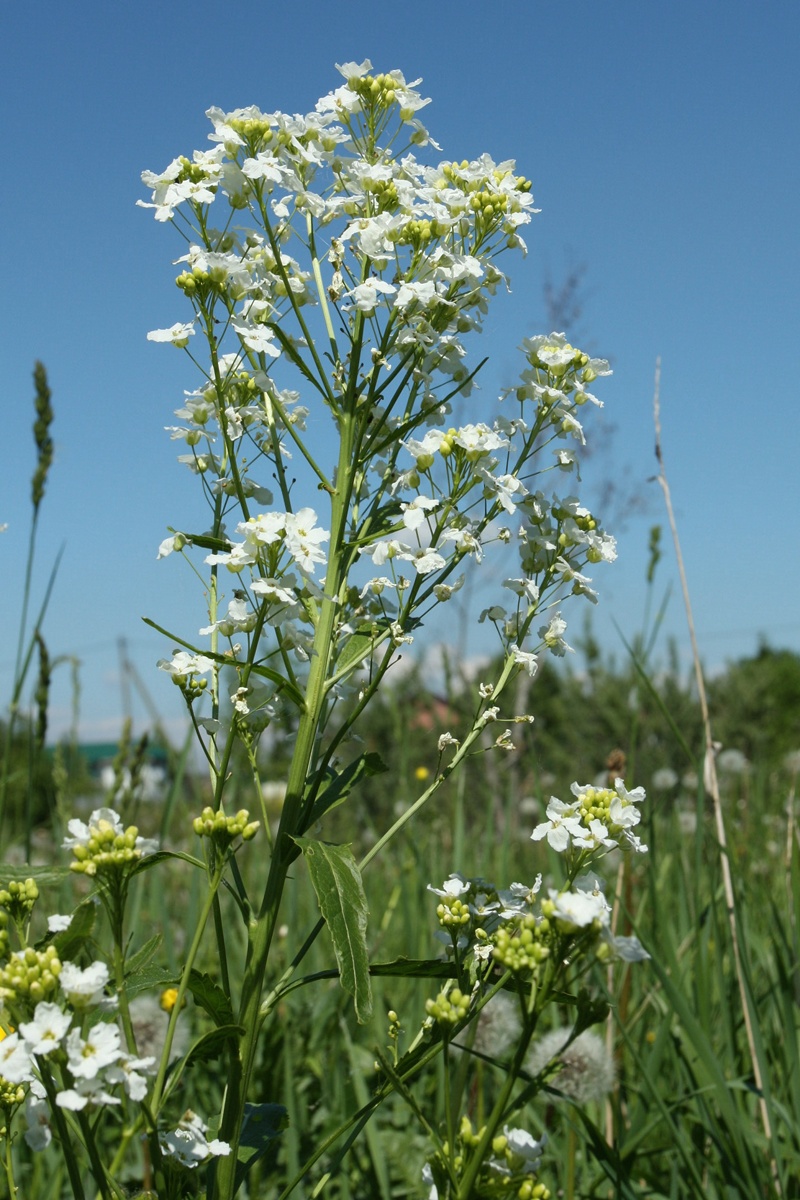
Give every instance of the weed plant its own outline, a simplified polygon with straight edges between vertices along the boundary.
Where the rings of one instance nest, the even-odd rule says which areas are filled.
[[[358,1197],[716,1197],[798,1195],[797,864],[793,790],[730,759],[712,821],[704,792],[703,729],[686,689],[651,680],[651,632],[632,647],[628,690],[591,653],[578,724],[575,681],[552,674],[546,659],[567,652],[561,605],[569,595],[596,600],[586,566],[614,559],[614,541],[576,497],[551,490],[575,471],[589,387],[609,370],[555,333],[525,341],[523,374],[495,421],[451,426],[451,402],[472,390],[464,343],[505,278],[498,265],[532,215],[530,185],[509,162],[427,162],[432,143],[417,114],[427,102],[399,73],[374,74],[368,62],[340,67],[345,82],[306,116],[210,109],[213,148],[145,175],[155,216],[186,238],[178,285],[192,317],[149,336],[187,351],[202,376],[171,429],[210,509],[203,533],[172,529],[159,554],[185,558],[201,576],[207,610],[200,632],[169,622],[173,655],[159,663],[180,690],[208,773],[203,795],[186,785],[187,746],[172,757],[172,789],[148,830],[141,794],[144,747],[124,736],[109,797],[81,820],[64,756],[53,762],[51,805],[13,804],[15,725],[34,647],[40,651],[36,761],[43,757],[48,659],[41,632],[46,602],[28,631],[30,566],[50,452],[47,379],[38,371],[33,527],[2,780],[7,830],[23,830],[25,864],[5,863],[0,896],[0,1094],[5,1182],[9,1197]],[[502,591],[481,616],[497,633],[498,657],[473,681],[448,670],[439,697],[423,678],[390,687],[390,668],[436,606],[451,603],[491,546],[506,555]],[[308,437],[300,387],[328,420],[328,441]],[[30,866],[33,827],[45,816],[47,866]],[[573,756],[553,735],[571,722],[583,748]],[[786,723],[775,727],[771,755],[794,749]],[[661,804],[622,781],[631,766]],[[726,804],[731,837],[720,845],[719,803]],[[736,888],[735,912],[723,883],[727,862]]]

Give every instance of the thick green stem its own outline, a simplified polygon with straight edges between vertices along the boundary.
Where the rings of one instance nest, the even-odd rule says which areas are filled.
[[[251,921],[238,1020],[245,1030],[239,1053],[231,1062],[220,1134],[231,1146],[231,1154],[218,1163],[214,1192],[220,1200],[233,1200],[237,1155],[243,1113],[257,1049],[262,991],[269,953],[288,870],[298,853],[292,838],[299,834],[304,792],[317,740],[318,730],[325,703],[325,687],[336,622],[343,544],[352,477],[353,417],[343,415],[335,491],[332,496],[331,532],[325,590],[311,656],[305,706],[299,724],[287,786],[287,791],[264,895],[258,916]]]

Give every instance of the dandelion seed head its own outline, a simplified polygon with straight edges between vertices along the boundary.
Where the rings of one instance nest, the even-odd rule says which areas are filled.
[[[561,1027],[548,1033],[533,1045],[526,1061],[526,1069],[533,1075],[538,1075],[551,1063],[561,1063],[560,1069],[551,1081],[553,1086],[567,1098],[578,1104],[584,1104],[597,1100],[603,1100],[614,1087],[616,1074],[613,1058],[609,1053],[602,1038],[592,1031],[586,1030],[567,1046],[572,1029]]]

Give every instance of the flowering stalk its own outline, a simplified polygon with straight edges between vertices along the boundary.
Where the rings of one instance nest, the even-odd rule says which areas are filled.
[[[529,181],[488,158],[427,166],[414,152],[434,145],[417,114],[427,102],[399,72],[375,74],[368,61],[340,66],[345,82],[304,118],[246,108],[229,113],[210,109],[213,149],[175,159],[161,175],[145,172],[156,220],[174,222],[188,242],[177,284],[192,308],[192,319],[147,335],[185,350],[199,331],[210,351],[201,388],[189,394],[170,433],[190,450],[181,460],[198,475],[212,511],[211,530],[199,536],[172,530],[158,557],[201,547],[211,568],[206,653],[179,636],[180,650],[159,664],[182,690],[211,772],[215,811],[222,819],[233,748],[241,739],[254,765],[259,734],[287,707],[297,720],[286,792],[263,895],[248,917],[246,954],[236,1017],[245,1032],[229,1063],[221,1133],[233,1152],[216,1165],[214,1188],[221,1200],[233,1197],[240,1132],[265,1008],[263,985],[284,886],[308,830],[337,797],[337,755],[404,643],[433,608],[449,601],[489,547],[517,547],[516,563],[503,583],[511,598],[484,611],[503,648],[504,666],[493,696],[522,668],[534,675],[539,651],[566,654],[565,623],[555,607],[566,591],[596,598],[582,567],[615,557],[614,543],[574,496],[547,498],[540,489],[548,471],[569,475],[578,460],[564,442],[584,439],[577,411],[599,402],[587,389],[609,366],[574,349],[560,333],[526,340],[521,383],[503,398],[518,411],[493,422],[447,427],[452,399],[470,394],[478,368],[467,369],[462,335],[480,328],[489,301],[505,278],[496,264],[502,251],[525,248],[519,232],[533,212]],[[452,756],[432,787],[380,839],[361,865],[367,864],[469,753],[500,709],[485,703],[492,689],[482,694],[476,718]],[[338,448],[332,470],[323,464],[313,438],[302,436],[309,410],[285,383],[293,376],[314,398],[316,416],[328,414]],[[293,450],[329,509],[326,529],[312,507],[297,505],[286,461]],[[230,718],[224,718],[219,692],[226,666],[237,673]],[[255,473],[265,466],[278,487],[280,511]],[[216,921],[222,977],[229,991],[224,931]],[[225,572],[237,581],[226,611],[222,605]],[[215,230],[210,215],[227,200],[229,211]],[[164,1058],[154,1092],[156,1110],[164,1087]],[[346,689],[356,693],[351,709],[339,716]],[[212,698],[211,718],[198,715],[205,694]],[[555,457],[552,466],[537,465],[548,447]],[[513,749],[506,730],[495,745]],[[364,940],[354,912],[352,936]],[[296,244],[308,265],[291,255]]]

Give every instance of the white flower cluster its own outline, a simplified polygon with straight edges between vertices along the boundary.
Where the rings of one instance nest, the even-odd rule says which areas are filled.
[[[547,820],[537,825],[531,836],[535,842],[546,838],[552,848],[561,854],[571,847],[579,851],[592,851],[617,847],[642,852],[647,850],[633,830],[639,823],[641,815],[637,806],[646,798],[642,786],[628,792],[622,779],[616,778],[614,789],[572,783],[571,789],[574,799],[566,803],[553,796],[549,801],[546,812]]]
[[[41,1001],[36,1005],[31,1019],[20,1021],[18,1029],[8,1034],[0,1043],[0,1076],[11,1083],[29,1084],[26,1102],[27,1131],[24,1138],[34,1150],[43,1149],[51,1140],[49,1109],[41,1076],[42,1064],[58,1052],[65,1063],[60,1072],[64,1085],[55,1095],[55,1103],[61,1108],[76,1112],[96,1105],[120,1105],[120,1098],[111,1090],[120,1087],[134,1101],[144,1100],[147,1090],[147,1076],[154,1068],[155,1058],[130,1055],[123,1048],[120,1030],[116,1022],[100,1019],[86,1028],[85,1017],[91,1012],[98,1015],[114,1008],[116,1003],[105,992],[109,979],[108,967],[97,960],[84,970],[69,962],[62,963],[59,978],[61,1003]]]
[[[59,1108],[77,1113],[91,1107],[121,1105],[120,1090],[135,1102],[146,1100],[149,1076],[154,1074],[156,1059],[153,1055],[139,1056],[126,1052],[118,1023],[102,1017],[116,1008],[116,998],[107,995],[109,968],[99,960],[82,969],[71,962],[63,962],[58,978],[62,1002],[39,1001],[30,1020],[20,1020],[18,1028],[0,1039],[0,1080],[25,1086],[25,1141],[35,1152],[46,1148],[52,1140],[50,1107],[42,1076],[45,1068],[53,1079],[52,1065],[57,1057],[62,1088],[55,1091],[55,1103]],[[186,1113],[175,1131],[161,1135],[162,1152],[193,1168],[211,1156],[230,1154],[229,1144],[215,1139],[207,1140],[205,1127],[194,1113]]]
[[[428,890],[441,898],[436,910],[441,928],[436,935],[437,939],[459,954],[471,952],[478,961],[498,959],[508,965],[514,961],[520,969],[532,969],[549,954],[553,926],[560,934],[573,935],[582,930],[596,930],[602,942],[602,957],[634,962],[650,957],[635,936],[615,936],[610,927],[610,907],[597,880],[591,879],[569,890],[548,889],[547,898],[539,898],[543,879],[539,874],[532,886],[514,882],[504,890],[482,879],[467,879],[453,872],[440,888],[428,884]],[[515,944],[522,929],[527,929],[528,953],[518,958]]]
[[[553,609],[538,630],[539,648],[561,656],[569,649],[557,602],[567,591],[597,600],[584,564],[614,560],[615,543],[574,495],[552,495],[532,486],[544,472],[530,460],[551,444],[557,472],[573,472],[584,433],[577,415],[582,405],[601,403],[588,388],[610,370],[604,360],[588,358],[557,333],[525,340],[521,382],[503,398],[518,407],[516,415],[447,427],[451,398],[470,394],[474,373],[467,367],[464,334],[480,328],[489,301],[505,278],[496,265],[501,251],[525,248],[520,232],[535,212],[529,186],[510,160],[497,164],[487,154],[471,161],[427,163],[398,147],[402,133],[415,149],[434,146],[417,113],[428,103],[399,71],[375,75],[368,60],[338,67],[346,82],[304,116],[250,109],[210,110],[212,148],[176,159],[162,173],[144,172],[156,220],[179,223],[189,243],[177,283],[194,309],[194,319],[151,332],[150,338],[184,348],[199,330],[214,330],[204,385],[187,396],[169,433],[188,447],[181,460],[200,475],[216,513],[207,562],[236,574],[238,590],[225,615],[203,628],[202,635],[249,636],[265,624],[281,629],[282,649],[307,659],[311,649],[306,627],[313,624],[314,574],[331,536],[312,507],[294,511],[284,462],[298,449],[326,493],[349,487],[352,501],[342,552],[350,563],[368,560],[382,572],[355,589],[326,580],[339,604],[335,657],[364,629],[394,646],[415,608],[449,600],[464,580],[455,572],[463,560],[479,563],[488,544],[516,546],[517,562],[507,583],[515,602],[486,609],[508,652],[533,675],[537,652],[523,647],[535,613]],[[300,436],[309,412],[297,391],[274,382],[275,365],[298,380],[352,437],[352,483],[320,468]],[[272,494],[250,474],[261,464],[280,487],[284,511],[272,508]],[[221,518],[236,504],[244,517],[235,527],[242,540],[227,539]],[[193,537],[178,533],[161,543],[159,558],[191,543]],[[185,665],[178,656],[164,668],[181,677]],[[212,213],[226,208],[215,230]]]

